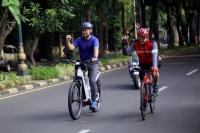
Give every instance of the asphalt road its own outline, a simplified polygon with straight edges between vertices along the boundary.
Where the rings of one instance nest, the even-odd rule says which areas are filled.
[[[163,66],[160,70],[160,80],[159,84],[160,92],[157,98],[157,103],[155,113],[152,115],[148,115],[147,120],[142,121],[139,108],[139,91],[134,89],[126,67],[118,70],[105,73],[101,75],[103,99],[100,112],[92,113],[85,107],[79,120],[73,121],[69,116],[67,104],[67,99],[69,83],[67,83],[22,95],[0,100],[0,133],[146,133],[144,132],[153,133],[200,133],[200,57],[192,57],[186,57],[163,59]]]

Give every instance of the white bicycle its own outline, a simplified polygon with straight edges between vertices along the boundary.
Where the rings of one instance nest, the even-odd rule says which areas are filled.
[[[96,78],[97,88],[97,97],[96,99],[97,103],[97,107],[96,109],[92,109],[90,106],[92,101],[91,98],[91,91],[89,83],[87,67],[79,61],[76,61],[75,68],[75,76],[73,81],[71,84],[68,95],[68,107],[70,115],[73,120],[75,120],[79,118],[82,112],[82,107],[89,105],[89,109],[93,112],[99,111],[101,99],[101,85],[99,77],[100,75],[100,70]]]

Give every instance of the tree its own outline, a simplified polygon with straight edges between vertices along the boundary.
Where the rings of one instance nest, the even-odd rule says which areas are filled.
[[[16,23],[16,20],[19,24],[20,18],[20,13],[19,8],[23,5],[24,1],[25,0],[21,0],[19,4],[19,0],[2,0],[2,5],[1,3],[2,7],[1,9],[0,26],[0,51],[2,51],[3,47],[4,44],[7,37],[13,29],[15,27]],[[14,17],[11,17],[11,13],[12,15]]]
[[[34,58],[34,54],[36,49],[37,48],[39,39],[41,35],[42,34],[54,32],[59,32],[63,30],[64,24],[70,18],[74,17],[74,15],[70,12],[72,12],[72,8],[68,6],[68,0],[61,0],[60,2],[56,2],[50,1],[49,5],[46,6],[50,6],[49,7],[45,9],[41,7],[42,6],[38,3],[34,3],[32,1],[29,6],[24,7],[23,11],[25,12],[23,14],[28,21],[25,22],[28,26],[30,29],[29,31],[31,32],[29,37],[30,37],[28,44],[29,48],[29,50],[28,55],[33,65],[36,65],[36,62]]]

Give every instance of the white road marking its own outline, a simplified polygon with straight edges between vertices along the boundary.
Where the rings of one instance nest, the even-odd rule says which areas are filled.
[[[77,133],[87,133],[91,131],[92,130],[82,130]]]
[[[200,69],[195,69],[186,74],[186,76],[189,76],[198,71]]]
[[[159,87],[159,92],[160,92],[166,89],[167,87],[168,89],[168,86],[164,86],[160,88]]]

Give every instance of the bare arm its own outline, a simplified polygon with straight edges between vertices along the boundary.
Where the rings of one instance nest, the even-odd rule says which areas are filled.
[[[94,57],[98,58],[99,52],[99,48],[95,47],[94,50]]]
[[[67,47],[69,50],[74,50],[75,48],[75,47],[71,42],[72,38],[71,35],[66,35],[66,39]]]

